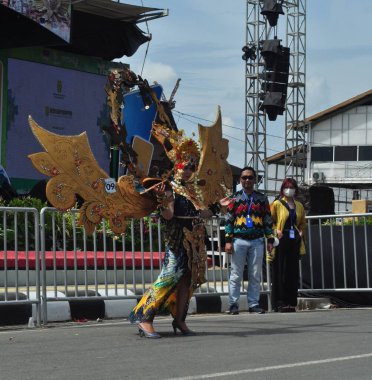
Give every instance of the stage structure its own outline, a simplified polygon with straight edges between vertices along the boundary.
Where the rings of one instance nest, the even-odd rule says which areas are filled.
[[[299,122],[305,118],[305,69],[306,47],[305,43],[306,21],[306,0],[293,0],[289,1],[271,0],[247,0],[246,7],[246,44],[243,48],[244,54],[242,58],[246,61],[245,80],[245,164],[254,167],[260,180],[258,185],[267,190],[267,172],[266,167],[267,145],[266,141],[267,129],[267,116],[270,121],[276,120],[277,115],[285,115],[285,146],[291,156],[287,158],[286,174],[295,177],[301,183],[304,177],[303,168],[297,161],[296,150],[297,145],[305,146],[305,139],[304,132],[297,128]],[[286,27],[284,39],[278,38],[278,25],[281,16],[284,24],[284,14],[286,14]]]
[[[0,162],[9,176],[13,187],[20,194],[27,194],[45,178],[39,173],[35,172],[27,156],[39,147],[26,123],[30,114],[49,131],[63,135],[76,135],[86,130],[96,160],[105,171],[111,171],[113,144],[106,131],[111,124],[105,89],[109,73],[114,69],[119,70],[126,66],[118,62],[112,62],[112,59],[132,56],[142,44],[147,43],[151,40],[151,35],[143,32],[136,24],[167,16],[169,11],[156,8],[142,7],[109,0],[84,0],[74,1],[64,0],[51,2],[32,0],[0,1]],[[141,110],[135,109],[136,120]]]
[[[32,115],[49,131],[64,135],[75,135],[86,131],[88,135],[96,159],[104,170],[110,172],[110,141],[104,133],[104,127],[110,125],[109,111],[106,102],[107,97],[104,90],[109,72],[114,68],[121,68],[123,64],[51,49],[35,48],[0,49],[0,64],[3,68],[3,74],[0,78],[0,98],[1,134],[0,143],[1,162],[8,174],[15,189],[21,194],[28,193],[37,183],[46,177],[34,170],[27,156],[40,147],[33,137],[31,130],[27,128],[28,116]]]
[[[247,58],[245,72],[245,166],[250,166],[255,169],[259,178],[264,178],[264,187],[266,188],[265,164],[266,154],[266,120],[264,112],[259,109],[259,104],[262,81],[260,75],[263,70],[263,65],[259,47],[260,41],[266,39],[267,33],[266,22],[264,16],[260,14],[260,0],[247,0],[246,9],[246,48],[243,54],[243,59]]]
[[[306,0],[294,0],[286,2],[286,44],[290,49],[290,65],[288,87],[288,91],[285,116],[285,175],[294,178],[299,184],[303,184],[305,180],[306,154],[306,134],[305,129],[301,124],[305,117],[305,91],[306,69]]]

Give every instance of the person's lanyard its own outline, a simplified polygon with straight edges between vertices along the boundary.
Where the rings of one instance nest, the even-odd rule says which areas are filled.
[[[250,210],[252,205],[253,197],[253,191],[251,194],[250,200],[248,200],[248,197],[246,193],[245,192],[244,190],[243,193],[245,199],[248,204],[249,201],[249,205],[247,211],[247,216],[249,216]]]
[[[296,216],[296,204],[294,200],[294,207],[295,208],[291,209],[286,201],[284,201],[287,205],[287,206],[289,213],[290,227],[289,234],[289,238],[291,239],[295,239],[295,234]]]
[[[253,227],[253,223],[252,219],[249,215],[253,200],[254,196],[254,195],[253,191],[250,198],[250,202],[248,199],[248,197],[244,190],[243,189],[243,194],[245,199],[248,204],[249,201],[249,205],[247,210],[246,225],[246,226],[250,228]]]
[[[296,222],[296,205],[292,210],[291,208],[289,213],[290,219],[291,230],[292,229],[294,229]]]

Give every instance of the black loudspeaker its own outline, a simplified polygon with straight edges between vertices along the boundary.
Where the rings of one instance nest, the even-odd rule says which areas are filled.
[[[330,215],[335,214],[335,201],[333,189],[329,187],[321,185],[314,185],[309,188],[310,208],[308,215]]]

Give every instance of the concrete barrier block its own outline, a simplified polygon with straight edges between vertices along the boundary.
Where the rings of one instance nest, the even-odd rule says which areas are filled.
[[[189,305],[188,314],[196,314],[197,312],[197,306],[195,296],[191,297]]]
[[[71,311],[69,301],[65,300],[66,296],[63,292],[59,291],[53,291],[49,290],[46,294],[46,298],[54,298],[61,299],[61,301],[51,301],[47,302],[47,316],[48,322],[60,322],[67,321],[71,320]],[[36,318],[36,307],[33,311],[33,317]]]
[[[229,296],[227,295],[222,295],[221,298],[221,312],[224,312],[228,310],[230,305],[229,304]]]
[[[132,310],[137,304],[137,300],[135,299],[127,299],[123,300],[105,300],[105,318],[127,318]]]

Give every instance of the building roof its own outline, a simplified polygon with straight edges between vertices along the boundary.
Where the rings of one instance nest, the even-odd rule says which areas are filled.
[[[269,164],[280,164],[284,165],[285,163],[289,164],[291,159],[290,151],[288,149],[287,151],[283,150],[283,151],[277,153],[269,157],[267,157],[265,161]],[[294,154],[297,160],[301,161],[303,166],[306,167],[306,155],[307,147],[306,145],[302,145],[294,148]],[[286,152],[288,153],[286,157]]]
[[[326,109],[306,118],[301,122],[299,126],[307,128],[310,123],[319,122],[332,116],[340,112],[343,112],[351,108],[362,105],[372,105],[372,90],[368,90],[347,100]],[[285,158],[288,164],[291,158],[289,152],[286,158],[286,151],[284,150],[271,156],[266,158],[266,162],[270,164],[285,164]],[[305,160],[304,164],[306,164],[306,152],[305,154],[302,152],[306,151],[306,147],[302,150],[298,147],[295,148],[295,153],[300,155],[297,158],[300,160]]]
[[[331,107],[317,113],[311,116],[304,119],[304,124],[312,123],[314,122],[318,122],[332,116],[332,115],[349,109],[361,105],[372,105],[372,90],[367,90],[369,91],[364,92],[349,99]]]
[[[163,15],[164,11],[158,8],[139,6],[121,3],[110,0],[72,0],[73,10],[96,15],[115,20],[127,22],[141,22],[147,20],[151,17],[155,16],[160,17]]]
[[[167,11],[156,8],[143,7],[126,4],[109,0],[73,0],[71,14],[71,34],[69,43],[38,23],[8,7],[0,4],[0,48],[12,48],[38,46],[47,47],[110,60],[124,56],[132,56],[137,50],[140,45],[150,40],[151,37],[138,28],[137,23],[168,15]]]

